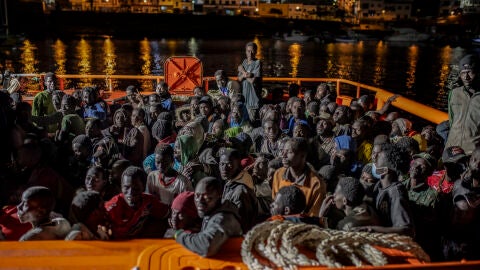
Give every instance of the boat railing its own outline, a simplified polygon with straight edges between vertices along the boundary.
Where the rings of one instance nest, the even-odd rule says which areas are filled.
[[[280,77],[263,77],[264,85],[275,84],[286,86],[294,82],[305,89],[315,89],[319,83],[326,83],[335,89],[337,94],[339,104],[349,105],[351,100],[359,97],[364,94],[374,94],[376,99],[377,109],[381,108],[385,103],[394,93],[378,87],[367,85],[362,83],[340,78],[302,78]],[[154,92],[154,84],[164,80],[165,76],[159,75],[83,75],[63,74],[57,76],[59,81],[58,84],[60,90],[72,90],[89,85],[97,85],[102,87],[107,96],[111,95],[121,89],[119,81],[131,81],[140,82],[146,92]],[[400,96],[391,105],[404,111],[436,124],[440,123],[448,119],[447,113],[402,96]],[[16,74],[23,82],[24,89],[32,96],[37,92],[43,90],[43,78],[44,74]],[[207,92],[210,84],[215,83],[215,78],[213,77],[203,77],[203,86]],[[175,89],[170,89],[173,95],[176,96]],[[186,92],[182,90],[182,95]],[[194,95],[192,90],[190,95]],[[72,83],[76,81],[80,83]],[[230,79],[237,79],[233,77]]]

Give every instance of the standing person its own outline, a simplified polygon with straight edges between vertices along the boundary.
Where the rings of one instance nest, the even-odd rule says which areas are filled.
[[[480,146],[480,129],[478,124],[480,120],[480,90],[479,79],[476,73],[478,73],[480,61],[477,55],[468,54],[461,59],[459,65],[460,72],[459,76],[463,85],[456,88],[451,91],[448,97],[448,109],[450,129],[445,147],[458,146],[465,150],[466,155],[471,154],[475,147]]]
[[[255,121],[257,116],[258,110],[261,106],[262,74],[262,65],[261,60],[256,58],[257,51],[258,47],[254,42],[248,42],[245,47],[246,59],[243,60],[242,64],[238,66],[238,79],[242,85],[242,93],[245,98],[247,108],[249,115],[251,121]]]
[[[36,94],[33,100],[32,107],[32,116],[44,116],[49,115],[55,112],[55,108],[54,107],[52,98],[52,94],[55,89],[56,85],[56,81],[57,79],[55,74],[51,72],[47,72],[44,77],[44,83],[45,87],[44,91],[42,91]],[[57,125],[51,125],[47,127],[49,133],[53,133],[56,131]]]

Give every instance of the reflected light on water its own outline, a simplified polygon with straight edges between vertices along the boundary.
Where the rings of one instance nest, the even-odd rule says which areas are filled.
[[[407,58],[408,64],[408,66],[406,84],[407,89],[406,93],[410,95],[415,94],[412,90],[412,89],[415,84],[415,77],[416,69],[418,58],[418,46],[414,45],[413,45],[409,47]]]
[[[78,66],[79,74],[83,75],[90,74],[91,66],[91,54],[92,50],[90,45],[87,41],[82,38],[78,44],[76,48],[78,52],[77,54],[80,59],[79,60]],[[80,82],[78,86],[82,88],[86,86],[88,86],[92,84],[92,80],[84,78]]]
[[[447,82],[450,72],[450,66],[452,55],[452,49],[450,46],[446,46],[441,49],[440,56],[440,65],[438,85],[438,90],[436,99],[434,103],[436,107],[446,107],[448,101],[447,100],[446,87]]]
[[[141,68],[141,74],[144,75],[150,75],[151,73],[151,66],[152,60],[151,53],[151,49],[149,40],[145,38],[141,41],[140,42],[140,58],[142,63]],[[142,89],[150,91],[152,87],[151,82],[142,79],[141,83],[141,87]]]
[[[335,46],[333,43],[329,43],[326,47],[327,57],[325,72],[326,77],[331,78],[336,76],[334,76],[336,73],[336,67],[334,64],[335,60],[334,59],[334,54]]]
[[[198,44],[195,38],[192,37],[188,42],[188,51],[189,55],[197,57],[196,56],[198,52],[198,48],[199,50]]]
[[[20,63],[21,63],[23,67],[22,68],[23,73],[36,73],[38,72],[35,66],[37,64],[37,60],[35,58],[35,51],[37,47],[31,43],[27,38],[23,43]],[[25,87],[26,89],[31,90],[38,89],[38,85],[32,81],[28,81],[26,86]]]
[[[383,81],[385,76],[384,72],[385,60],[385,56],[387,49],[388,48],[384,45],[383,41],[379,41],[375,49],[376,56],[374,69],[375,71],[373,75],[373,83],[375,86],[384,84],[383,83]]]
[[[104,47],[104,61],[105,67],[104,71],[106,75],[111,75],[115,74],[116,70],[116,59],[117,57],[115,53],[115,46],[113,42],[112,42],[110,38],[106,38],[108,39],[105,39],[103,49]],[[106,84],[107,88],[112,89],[117,89],[118,83],[116,80],[112,80],[110,85],[108,80],[107,79]]]
[[[59,39],[58,38],[52,46],[53,52],[54,53],[53,57],[56,64],[56,68],[55,73],[60,75],[65,74],[66,74],[66,59],[67,61],[66,54],[66,45]]]
[[[294,43],[289,46],[289,48],[290,62],[292,70],[289,74],[292,76],[290,77],[297,77],[298,71],[298,67],[301,57],[301,45],[297,43]]]
[[[356,45],[349,43],[340,43],[342,44],[338,44],[337,49],[338,50],[334,52],[338,55],[336,57],[337,61],[336,66],[337,64],[338,69],[337,73],[338,77],[346,79],[352,80],[352,70],[354,47]]]
[[[262,49],[263,51],[262,45],[260,41],[257,36],[256,36],[253,41],[257,46],[257,51],[256,58],[259,59],[263,59]]]

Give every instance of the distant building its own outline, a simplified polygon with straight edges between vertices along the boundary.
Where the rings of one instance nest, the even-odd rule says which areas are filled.
[[[373,0],[360,0],[355,2],[354,14],[358,20],[362,21],[366,21],[370,20],[375,21],[381,20],[382,21],[389,21],[410,19],[412,12],[412,1],[407,1],[401,0],[395,1]]]
[[[444,16],[455,15],[459,12],[460,4],[460,0],[440,0],[439,6],[439,10],[438,15],[440,16]]]
[[[258,10],[258,0],[203,0],[203,12],[208,14],[209,13],[214,13],[222,15],[249,15],[247,16],[255,15]]]
[[[305,19],[312,20],[319,19],[317,12],[317,5],[306,5],[299,3],[260,3],[258,9],[258,15],[262,17],[274,17],[278,18],[301,19]]]

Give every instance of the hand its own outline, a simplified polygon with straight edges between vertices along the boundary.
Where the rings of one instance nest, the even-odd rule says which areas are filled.
[[[112,230],[111,229],[106,227],[107,226],[98,225],[97,229],[97,233],[99,236],[100,240],[109,240],[112,234]]]
[[[390,103],[394,102],[399,96],[400,98],[400,95],[396,94],[392,96],[390,96],[387,100],[387,102]]]
[[[319,217],[325,217],[325,216],[328,212],[328,210],[332,207],[334,203],[333,198],[335,197],[332,195],[330,195],[326,197],[322,203],[319,213]]]
[[[351,228],[351,231],[358,232],[373,232],[373,228],[370,226],[358,226],[360,227],[355,227]]]

